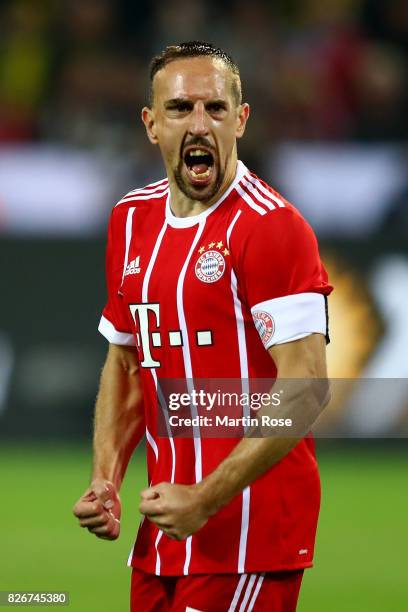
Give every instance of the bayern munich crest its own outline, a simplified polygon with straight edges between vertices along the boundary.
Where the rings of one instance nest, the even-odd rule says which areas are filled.
[[[213,283],[219,280],[224,273],[226,265],[225,260],[222,254],[215,250],[209,250],[202,254],[197,261],[195,268],[196,275],[199,280],[206,283]]]
[[[271,315],[264,311],[255,311],[253,314],[254,323],[264,345],[266,346],[272,337],[274,333],[275,329],[274,321]]]

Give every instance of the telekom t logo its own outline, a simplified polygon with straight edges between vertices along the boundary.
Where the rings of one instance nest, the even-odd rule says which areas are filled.
[[[136,335],[137,341],[143,352],[143,361],[140,362],[141,367],[150,368],[156,368],[160,367],[161,363],[153,358],[151,351],[152,347],[162,347],[162,335],[160,331],[160,303],[143,303],[141,304],[129,304],[129,308],[136,327],[139,331]],[[212,334],[211,330],[195,330],[195,338],[197,346],[211,346],[213,342]],[[182,347],[184,343],[188,341],[181,330],[168,330],[169,345],[172,347]],[[149,320],[149,312],[153,313],[154,319],[155,331],[150,329]]]

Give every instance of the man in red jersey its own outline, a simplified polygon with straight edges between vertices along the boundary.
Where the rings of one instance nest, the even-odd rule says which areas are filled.
[[[313,231],[296,209],[237,160],[237,141],[244,133],[250,106],[242,102],[239,70],[227,54],[207,43],[192,42],[166,48],[151,64],[151,103],[141,111],[149,140],[160,147],[168,178],[127,194],[115,205],[110,219],[107,250],[108,300],[98,329],[110,342],[96,406],[94,442],[94,466],[91,484],[73,509],[81,525],[102,539],[117,539],[120,527],[120,487],[130,456],[145,433],[146,437],[149,487],[141,493],[140,510],[144,517],[128,562],[132,566],[131,611],[198,610],[209,612],[233,610],[295,611],[304,568],[311,567],[320,498],[320,487],[313,442],[306,434],[325,402],[308,382],[326,379],[327,296],[331,290]],[[303,422],[291,435],[207,437],[198,418],[194,380],[228,379],[238,381],[243,394],[254,380],[297,379],[296,391],[285,385],[291,400],[272,415]],[[193,436],[176,436],[170,424],[170,400],[182,395],[163,391],[169,380],[184,383]]]

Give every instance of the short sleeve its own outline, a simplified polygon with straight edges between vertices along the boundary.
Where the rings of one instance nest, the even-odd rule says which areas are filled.
[[[255,325],[266,349],[273,345],[297,340],[313,333],[320,333],[328,337],[327,296],[333,289],[328,282],[328,276],[320,258],[317,240],[312,229],[299,213],[293,207],[273,211],[259,218],[242,245],[239,267],[240,284],[244,299],[250,308]]]
[[[98,329],[103,336],[111,343],[121,345],[126,345],[131,346],[135,345],[135,340],[131,330],[130,319],[121,292],[121,288],[126,247],[125,242],[125,221],[118,208],[114,208],[109,221],[106,255],[106,280],[108,299],[102,313]]]

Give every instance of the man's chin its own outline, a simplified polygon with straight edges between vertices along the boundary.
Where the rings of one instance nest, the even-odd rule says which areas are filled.
[[[212,199],[216,196],[220,189],[219,173],[214,174],[211,181],[201,185],[195,181],[191,181],[188,176],[184,176],[183,172],[176,171],[175,176],[176,182],[180,190],[185,195],[190,199],[204,202]]]
[[[179,186],[184,194],[189,198],[193,200],[200,201],[204,202],[210,200],[215,197],[218,191],[218,186],[215,184],[211,184],[207,186],[199,187],[184,183],[183,186]]]

